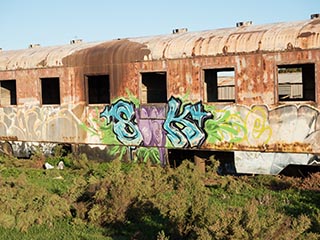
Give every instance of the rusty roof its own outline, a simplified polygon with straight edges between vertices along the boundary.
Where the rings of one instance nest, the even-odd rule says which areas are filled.
[[[8,51],[0,50],[0,71],[37,68],[68,66],[83,64],[90,64],[90,61],[102,60],[105,64],[112,63],[119,63],[135,61],[164,59],[185,58],[196,56],[210,56],[256,52],[284,51],[296,49],[320,49],[320,19],[316,18],[310,20],[259,25],[246,25],[238,27],[194,32],[184,32],[175,34],[123,39],[100,42],[86,43],[82,42],[74,44],[48,47],[38,47],[21,50],[14,50]]]

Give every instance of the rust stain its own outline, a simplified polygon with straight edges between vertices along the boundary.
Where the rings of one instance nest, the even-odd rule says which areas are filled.
[[[116,40],[108,42],[102,43],[98,45],[78,51],[62,59],[63,65],[74,66],[92,66],[104,64],[117,64],[126,63],[130,62],[143,61],[145,56],[150,54],[150,50],[148,49],[146,45],[126,39],[121,40]]]
[[[320,19],[316,19],[310,22],[312,23],[309,24],[315,25],[320,24]]]
[[[313,151],[311,144],[305,143],[293,142],[295,143],[286,143],[266,144],[258,145],[254,146],[250,145],[234,143],[226,142],[220,142],[222,143],[213,144],[209,144],[205,143],[202,147],[204,149],[213,149],[227,151],[249,151],[270,152],[284,152],[291,153],[289,152],[302,153],[318,153]]]
[[[16,136],[0,136],[0,140],[5,141],[17,141],[18,139],[18,137]]]
[[[315,35],[315,33],[314,32],[310,33],[312,32],[304,32],[300,34],[299,33],[298,38],[305,38],[309,37],[313,35]]]
[[[197,32],[187,32],[182,35],[178,34],[154,36],[137,38],[120,39],[96,43],[83,43],[51,47],[41,47],[29,49],[12,51],[1,51],[0,60],[0,70],[9,70],[39,68],[50,67],[95,65],[98,60],[106,64],[116,64],[147,60],[174,59],[187,57],[206,56],[215,56],[231,54],[235,54],[278,51],[282,52],[288,50],[287,43],[294,43],[294,49],[309,49],[318,48],[320,44],[319,32],[320,26],[320,21],[317,19],[291,23],[277,23],[266,25],[260,25],[241,28],[229,28],[212,30]]]
[[[141,84],[140,73],[146,71],[167,71],[167,95],[182,97],[188,92],[188,101],[196,102],[205,99],[205,92],[203,80],[203,69],[226,68],[233,68],[235,72],[235,87],[236,104],[247,106],[262,104],[267,108],[277,105],[277,64],[281,63],[285,64],[315,63],[315,74],[317,83],[319,79],[319,52],[320,40],[319,36],[320,20],[313,20],[296,23],[284,23],[256,26],[241,29],[233,28],[212,30],[201,32],[192,32],[177,36],[172,35],[156,36],[131,39],[121,39],[91,44],[81,44],[74,46],[69,45],[57,47],[40,48],[14,51],[1,51],[0,58],[0,71],[1,79],[16,79],[19,87],[18,94],[18,107],[30,102],[40,106],[41,93],[38,79],[44,76],[59,76],[61,80],[61,94],[62,104],[79,104],[71,110],[74,115],[83,122],[87,121],[86,91],[85,80],[85,75],[104,74],[110,76],[110,91],[111,99],[127,96],[126,90],[139,98],[139,88]],[[223,150],[273,152],[289,152],[310,153],[314,152],[311,144],[299,143],[252,144],[223,142],[218,144],[206,144],[201,148]],[[81,131],[78,138],[71,136],[63,136],[52,131],[58,140],[72,142],[86,142],[86,133]],[[17,136],[0,136],[0,140],[9,141],[19,140]],[[61,124],[60,131],[70,131]]]

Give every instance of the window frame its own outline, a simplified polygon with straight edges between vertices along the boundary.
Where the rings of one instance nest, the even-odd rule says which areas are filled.
[[[316,80],[317,64],[314,62],[289,62],[291,63],[285,62],[277,62],[275,66],[275,76],[276,74],[275,80],[276,84],[275,85],[275,91],[276,95],[275,98],[277,101],[277,103],[310,103],[314,104],[318,102],[317,99],[317,78]],[[301,86],[302,98],[289,98],[288,100],[284,100],[280,99],[280,88],[279,90],[280,85],[284,85],[285,84],[280,84],[279,79],[279,69],[282,68],[291,69],[297,68],[300,66],[301,70],[302,68],[301,75]],[[312,65],[313,67],[313,86],[312,84],[310,89],[314,89],[313,90],[314,99],[307,99],[303,96],[305,91],[304,74],[303,65]],[[298,85],[290,83],[290,91],[291,89],[291,85]]]
[[[232,104],[237,102],[237,94],[236,83],[237,79],[236,68],[234,65],[230,65],[224,66],[219,65],[219,66],[202,67],[202,85],[203,97],[202,95],[203,102],[211,104],[212,103],[225,103]],[[221,72],[233,72],[233,81],[234,85],[229,85],[234,87],[234,91],[233,89],[234,94],[234,98],[232,99],[219,99],[219,94],[218,77],[218,73]],[[217,99],[214,101],[208,101],[208,89],[206,79],[206,71],[215,71],[217,75],[217,79],[216,83],[217,87],[216,91]]]
[[[39,78],[40,84],[41,93],[40,91],[41,102],[41,105],[61,105],[61,81],[60,77],[55,76],[49,77],[45,76],[47,77],[41,77]],[[43,89],[47,89],[45,88],[43,86],[43,80],[48,81],[53,81],[53,79],[59,80],[58,81],[58,86],[56,90],[58,90],[58,96],[53,97],[57,100],[58,98],[58,101],[54,101],[50,103],[47,103],[48,101],[44,101],[44,94],[45,94],[49,93],[45,91],[48,91]],[[53,87],[52,85],[51,87]],[[45,103],[43,102],[47,102]]]
[[[157,71],[144,71],[140,72],[140,80],[139,97],[141,104],[166,104],[168,101],[168,74],[166,70],[161,70]],[[148,101],[148,89],[146,85],[146,84],[143,83],[144,78],[143,77],[144,74],[156,74],[165,75],[165,90],[165,99],[163,99],[160,101]],[[146,93],[143,93],[144,89],[145,87],[146,89]],[[153,91],[153,90],[154,89],[150,90]]]
[[[0,80],[0,90],[1,92],[2,90],[2,88],[4,88],[8,90],[10,95],[10,102],[9,104],[3,103],[2,98],[2,93],[0,92],[0,104],[1,107],[12,106],[16,106],[17,104],[17,83],[16,79],[2,79],[4,80]],[[13,89],[10,89],[6,87],[4,87],[2,85],[3,82],[12,82],[13,84]],[[14,97],[14,102],[13,100]]]
[[[110,104],[111,102],[111,87],[110,74],[104,73],[98,74],[100,73],[95,73],[93,74],[86,74],[84,75],[85,85],[85,90],[86,104],[89,105],[103,105]],[[98,102],[99,99],[93,102],[90,101],[90,85],[89,81],[93,80],[90,78],[95,78],[95,79],[104,77],[106,76],[107,78],[107,93],[108,91],[107,98],[108,98],[107,101],[102,101],[102,99],[99,101]]]

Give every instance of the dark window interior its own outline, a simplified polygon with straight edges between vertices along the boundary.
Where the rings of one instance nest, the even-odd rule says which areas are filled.
[[[51,78],[41,78],[41,82],[42,98],[42,104],[60,104],[60,95],[59,78],[57,77],[53,77]]]
[[[153,72],[151,73],[142,73],[142,100],[141,98],[142,103],[165,103],[167,102],[167,98],[166,77],[166,73],[164,72]]]
[[[278,95],[279,101],[315,101],[315,64],[295,64],[291,65],[278,65]]]
[[[210,166],[213,159],[220,162],[218,171],[223,174],[227,173],[232,174],[236,172],[234,164],[234,152],[218,151],[191,150],[183,149],[169,149],[168,152],[169,163],[171,167],[175,168],[179,166],[185,160],[193,162],[198,166],[204,171],[206,166]]]
[[[16,80],[1,80],[0,83],[0,105],[6,106],[7,105],[15,105],[17,104],[16,91]]]
[[[93,75],[91,76],[87,76],[88,94],[88,104],[106,104],[110,103],[110,89],[109,76],[107,75]]]
[[[204,100],[207,102],[235,102],[235,72],[233,68],[224,68],[222,69],[208,69],[204,70],[205,95]]]

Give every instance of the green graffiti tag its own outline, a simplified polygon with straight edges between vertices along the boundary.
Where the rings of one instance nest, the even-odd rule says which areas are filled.
[[[237,143],[242,141],[246,138],[247,132],[244,122],[239,113],[233,113],[229,110],[218,110],[213,106],[208,106],[208,105],[204,107],[208,111],[212,113],[213,117],[214,118],[206,120],[205,129],[208,135],[207,140],[206,138],[207,143],[214,144],[220,142],[224,142]]]
[[[118,144],[118,139],[117,141],[116,136],[113,131],[112,125],[108,125],[106,124],[106,120],[104,118],[94,117],[90,119],[90,123],[88,124],[82,123],[80,126],[85,130],[90,133],[91,136],[95,136],[99,138],[100,141],[104,144],[108,144],[112,145],[114,144]],[[95,111],[95,115],[99,117],[99,111],[96,107]]]
[[[136,156],[134,160],[136,162],[143,162],[145,163],[149,161],[154,164],[161,164],[160,157],[160,153],[158,148],[156,147],[149,147],[151,148],[143,147],[139,147],[136,152]]]

